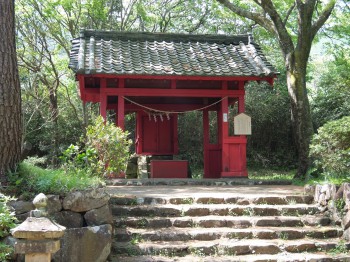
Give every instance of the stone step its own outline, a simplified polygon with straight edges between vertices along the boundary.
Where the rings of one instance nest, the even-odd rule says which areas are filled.
[[[306,195],[289,195],[285,196],[254,196],[246,197],[248,196],[212,197],[147,197],[125,196],[112,196],[109,204],[116,205],[138,205],[140,204],[145,205],[168,204],[175,204],[173,205],[182,204],[227,204],[248,205],[252,204],[261,205],[261,204],[274,205],[303,204],[311,204],[313,201],[313,197]]]
[[[209,257],[195,256],[189,255],[182,257],[176,257],[154,256],[135,256],[131,257],[121,256],[112,256],[110,260],[112,262],[121,262],[119,261],[128,262],[172,262],[176,261],[187,262],[235,262],[237,261],[254,262],[307,262],[327,261],[328,262],[341,262],[350,261],[350,255],[344,254],[338,254],[334,255],[325,253],[316,253],[318,254],[310,253],[297,254],[295,253],[282,253],[284,254],[270,255],[256,255],[234,256],[214,256]]]
[[[114,237],[118,242],[139,240],[146,241],[189,241],[193,240],[206,241],[216,240],[221,238],[232,239],[283,239],[288,240],[294,239],[311,238],[320,239],[340,237],[343,232],[340,228],[334,227],[327,227],[317,228],[313,227],[299,228],[285,227],[281,228],[262,227],[258,228],[248,228],[244,229],[226,228],[165,228],[156,230],[128,228],[121,228],[115,229]]]
[[[108,179],[106,182],[109,187],[116,186],[127,186],[131,187],[136,186],[136,187],[155,186],[167,186],[171,187],[182,186],[189,186],[193,187],[198,186],[219,187],[232,186],[252,186],[256,185],[260,186],[264,185],[268,186],[269,185],[281,186],[286,185],[291,185],[293,181],[287,180],[263,180],[259,179],[237,178],[201,179],[197,179],[187,178],[183,179],[175,178],[177,179],[165,178],[154,178],[150,179],[146,178],[147,179]]]
[[[162,228],[167,227],[190,228],[196,227],[213,228],[227,227],[234,228],[264,227],[292,227],[315,226],[326,226],[330,224],[330,219],[327,217],[320,214],[312,216],[310,215],[295,217],[297,216],[281,216],[275,217],[267,216],[269,217],[261,216],[244,217],[224,216],[215,216],[189,217],[188,216],[184,217],[116,217],[114,220],[115,227],[120,228],[130,227],[135,228]]]
[[[142,240],[133,243],[125,242],[114,242],[112,247],[114,256],[118,254],[129,256],[151,255],[156,256],[176,256],[183,257],[188,255],[205,256],[223,256],[227,255],[234,256],[266,254],[274,255],[287,253],[320,252],[329,252],[339,247],[339,239],[311,240],[306,239],[300,240],[254,240],[250,239],[246,240],[230,239],[219,239],[217,240],[208,241],[168,242],[163,241],[157,242],[142,242]],[[350,246],[350,245],[346,242],[345,246],[348,251]]]
[[[130,206],[112,205],[111,209],[114,216],[150,216],[171,217],[194,216],[206,216],[210,215],[231,216],[288,216],[295,216],[316,214],[320,212],[319,208],[315,205],[300,204],[288,205],[280,205],[276,206],[270,205],[254,205],[252,204],[244,206],[233,204],[195,204],[189,205],[181,204],[177,205],[169,204],[167,205],[144,205]]]

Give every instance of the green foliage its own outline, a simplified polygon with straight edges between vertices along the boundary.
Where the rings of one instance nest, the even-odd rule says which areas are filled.
[[[10,246],[0,242],[0,261],[8,261],[8,259],[9,259],[12,252],[13,252],[13,248]]]
[[[10,233],[10,229],[14,227],[17,220],[16,220],[14,212],[11,212],[8,206],[7,207],[7,202],[13,199],[0,193],[0,238],[2,238],[8,236]]]
[[[17,221],[14,212],[11,212],[7,204],[8,201],[13,199],[0,193],[0,240],[10,234],[10,229],[15,227]],[[0,261],[7,261],[10,255],[13,251],[13,249],[9,246],[5,244],[0,242]]]
[[[295,172],[295,170],[279,170],[263,168],[250,168],[248,169],[249,179],[260,180],[273,180],[288,181],[292,182]]]
[[[81,151],[77,145],[71,145],[65,150],[60,158],[63,162],[63,167],[68,171],[75,173],[79,173],[84,172],[90,175],[104,176],[117,175],[125,171],[128,160],[130,156],[129,149],[131,142],[128,138],[129,133],[124,131],[111,122],[104,122],[103,118],[99,115],[93,123],[87,127],[85,145]]]
[[[248,137],[247,150],[248,166],[279,167],[295,169],[296,161],[296,150],[294,144],[292,130],[292,124],[290,114],[290,102],[285,84],[285,79],[282,74],[272,89],[267,83],[256,84],[258,83],[250,83],[246,88],[246,113],[252,117],[252,135]]]
[[[25,161],[23,161],[19,166],[17,172],[9,174],[9,178],[10,186],[8,187],[7,192],[13,195],[21,195],[29,199],[40,193],[49,194],[56,194],[63,195],[73,190],[84,190],[87,188],[96,188],[104,184],[104,182],[101,178],[88,175],[84,172],[74,173],[76,172],[67,172],[61,169],[44,169],[33,165]]]
[[[99,116],[92,125],[87,127],[86,141],[87,153],[89,148],[92,152],[96,152],[98,159],[97,165],[100,170],[104,170],[104,175],[116,174],[125,171],[128,159],[130,155],[129,148],[132,140],[128,139],[128,134],[111,122],[104,122],[103,118]]]
[[[67,171],[73,172],[74,173],[78,173],[84,171],[89,174],[90,174],[94,173],[99,171],[93,168],[94,165],[98,160],[96,151],[92,148],[87,148],[83,151],[80,151],[80,150],[79,146],[74,145],[70,145],[62,154],[62,156],[60,156],[60,160],[63,161],[63,168]]]
[[[338,120],[327,122],[325,125],[318,129],[318,134],[315,134],[312,140],[310,147],[310,155],[314,158],[314,162],[316,166],[322,168],[323,173],[328,176],[333,177],[345,177],[349,178],[350,176],[349,167],[350,169],[350,116],[346,116]]]
[[[314,125],[316,129],[323,125],[327,122],[332,120],[336,120],[348,115],[350,111],[350,91],[349,87],[350,83],[350,77],[348,73],[350,70],[350,61],[349,48],[344,48],[333,53],[333,57],[330,61],[315,63],[313,68],[314,76],[314,87],[311,102],[311,106],[313,117]]]
[[[203,166],[203,131],[202,112],[190,112],[188,113],[179,115],[178,122],[178,137],[179,141],[180,157],[183,159],[188,160],[190,165],[193,170]]]

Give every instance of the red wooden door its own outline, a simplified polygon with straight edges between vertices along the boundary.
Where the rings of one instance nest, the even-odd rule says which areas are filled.
[[[172,155],[178,153],[177,128],[177,115],[173,115],[169,118],[164,117],[162,122],[158,117],[157,121],[142,113],[138,113],[137,120],[136,147],[136,151],[138,154],[161,155]]]

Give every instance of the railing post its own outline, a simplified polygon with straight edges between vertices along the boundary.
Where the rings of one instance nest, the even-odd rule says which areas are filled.
[[[64,235],[65,227],[58,224],[43,216],[47,215],[46,208],[48,200],[44,194],[41,193],[34,198],[33,203],[36,208],[35,210],[31,211],[31,214],[22,224],[11,230],[11,234],[17,239],[15,243],[15,253],[20,254],[25,254],[25,262],[50,262],[53,253],[57,252],[60,248],[60,243],[59,239]]]

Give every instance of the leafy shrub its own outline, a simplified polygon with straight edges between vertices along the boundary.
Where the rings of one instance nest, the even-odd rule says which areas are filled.
[[[87,127],[85,146],[80,150],[78,146],[74,145],[69,146],[67,150],[63,152],[61,159],[65,162],[64,166],[66,169],[77,173],[82,171],[92,175],[102,175],[107,176],[115,174],[119,174],[125,170],[130,155],[129,148],[131,144],[131,140],[128,137],[128,132],[125,132],[113,123],[109,122],[104,122],[103,118],[100,116],[96,118],[93,124]]]
[[[7,205],[7,202],[12,199],[0,193],[0,240],[10,234],[10,229],[15,227],[16,219],[14,213],[15,212],[11,212]],[[12,251],[11,247],[5,244],[0,242],[0,261],[7,261],[8,258]]]
[[[8,194],[20,196],[21,194],[23,198],[31,199],[38,193],[63,195],[72,190],[83,190],[87,188],[96,188],[104,184],[104,181],[99,177],[93,177],[84,172],[77,173],[73,172],[67,172],[66,170],[58,169],[44,169],[33,165],[25,161],[19,164],[17,171],[8,175],[10,186],[6,189]]]
[[[314,135],[312,142],[310,146],[310,156],[314,158],[314,162],[316,166],[322,168],[324,174],[334,176],[350,176],[350,170],[349,172],[350,164],[350,116],[346,116],[338,120],[328,122],[320,128],[318,130],[318,134]]]

